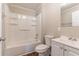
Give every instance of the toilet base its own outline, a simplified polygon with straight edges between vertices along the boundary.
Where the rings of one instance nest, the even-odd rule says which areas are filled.
[[[44,54],[39,54],[39,56],[44,56]]]
[[[47,52],[39,53],[39,56],[49,56],[49,51],[45,51]]]

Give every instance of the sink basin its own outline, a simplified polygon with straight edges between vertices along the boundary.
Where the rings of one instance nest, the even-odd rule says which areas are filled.
[[[65,36],[61,36],[60,39],[60,40],[65,41],[69,41],[69,37]]]
[[[72,40],[69,40],[69,37],[65,36],[61,36],[60,38],[57,38],[53,40],[53,39],[51,40],[58,42],[72,47],[77,48],[79,49],[79,41],[78,37],[76,41]]]
[[[73,41],[77,41],[77,38],[71,37],[63,36],[59,37],[63,40]]]

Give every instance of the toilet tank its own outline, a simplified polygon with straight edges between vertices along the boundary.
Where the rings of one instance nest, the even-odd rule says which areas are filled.
[[[49,46],[51,45],[51,39],[55,38],[54,37],[53,35],[45,35],[45,44]]]

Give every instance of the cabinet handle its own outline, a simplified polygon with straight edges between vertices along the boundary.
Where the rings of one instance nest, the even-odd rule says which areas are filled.
[[[64,51],[67,51],[67,49],[64,49]]]

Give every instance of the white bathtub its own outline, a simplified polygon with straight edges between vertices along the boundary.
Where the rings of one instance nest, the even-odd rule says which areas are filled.
[[[6,47],[5,52],[5,54],[3,55],[8,56],[17,56],[26,54],[30,52],[34,52],[35,50],[36,45],[40,44],[42,42],[38,41],[35,41],[37,42],[29,42],[25,44],[21,44],[10,46]]]

